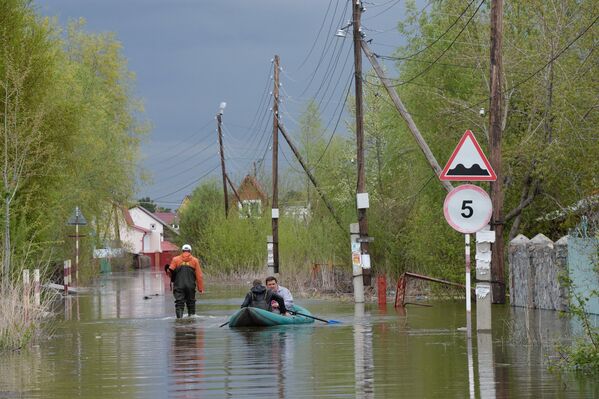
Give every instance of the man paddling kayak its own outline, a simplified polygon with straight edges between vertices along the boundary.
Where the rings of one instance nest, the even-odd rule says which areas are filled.
[[[241,307],[253,307],[262,309],[272,311],[272,307],[271,302],[274,301],[278,304],[281,315],[288,315],[283,297],[271,291],[266,289],[260,280],[257,279],[253,281],[251,290],[247,294]]]

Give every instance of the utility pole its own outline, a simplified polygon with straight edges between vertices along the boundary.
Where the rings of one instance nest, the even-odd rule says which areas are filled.
[[[438,163],[408,111],[404,104],[402,102],[397,91],[393,88],[392,83],[385,75],[375,56],[368,46],[366,42],[362,41],[362,49],[372,65],[377,75],[393,102],[400,115],[407,124],[409,129],[417,144],[420,148],[431,167],[437,176],[441,175],[442,168]],[[448,181],[444,181],[438,180],[447,192],[450,192],[453,188],[452,184]]]
[[[492,206],[492,213],[491,224],[495,231],[495,241],[492,247],[491,276],[493,290],[492,297],[493,303],[505,304],[504,263],[504,251],[503,230],[504,226],[502,177],[501,164],[502,108],[502,92],[501,88],[502,70],[502,60],[503,0],[491,0],[491,16],[490,20],[491,26],[490,71],[491,98],[490,102],[489,125],[490,161],[498,180],[490,182]]]
[[[229,205],[228,200],[228,194],[226,177],[226,173],[224,155],[222,135],[222,115],[226,106],[226,102],[221,102],[217,115],[218,135],[220,150],[221,165],[224,195],[225,216],[228,217],[228,209]]]
[[[364,150],[363,113],[362,88],[362,50],[361,19],[362,7],[361,0],[352,0],[353,16],[353,29],[355,76],[355,94],[356,102],[355,106],[356,122],[357,158],[358,175],[357,180],[357,201],[359,232],[361,244],[361,251],[362,259],[368,260],[361,265],[367,265],[367,267],[363,267],[363,282],[365,286],[371,286],[371,271],[369,263],[368,223],[367,219],[368,197],[366,190],[365,173]]]
[[[278,236],[278,220],[279,216],[278,201],[278,136],[279,126],[278,122],[279,116],[278,112],[279,94],[279,56],[275,54],[274,61],[274,72],[273,76],[274,80],[273,99],[273,125],[272,148],[272,234],[273,256],[273,269],[274,273],[279,273],[279,259]]]
[[[340,228],[344,230],[343,225],[341,221],[337,215],[332,205],[318,184],[314,175],[310,171],[296,146],[294,145],[282,124],[279,124],[279,129],[295,156],[298,161],[306,173],[306,174],[316,189],[318,193],[333,217]]]

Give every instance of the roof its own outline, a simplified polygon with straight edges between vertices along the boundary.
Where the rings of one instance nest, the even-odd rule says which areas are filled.
[[[151,231],[135,224],[131,216],[129,211],[126,207],[122,207],[122,211],[127,225],[132,228],[141,231],[145,233],[150,233]]]
[[[254,176],[247,174],[239,186],[238,190],[238,194],[241,200],[252,200],[259,199],[263,202],[267,202],[268,198],[267,194],[264,191],[257,180]]]
[[[166,224],[172,225],[174,221],[177,216],[175,213],[171,212],[153,212],[154,216],[158,218]]]
[[[165,240],[163,242],[162,240],[161,247],[162,251],[170,252],[171,251],[179,251],[180,248],[176,245],[169,241]]]

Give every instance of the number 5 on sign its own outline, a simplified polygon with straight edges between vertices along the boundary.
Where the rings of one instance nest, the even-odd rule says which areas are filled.
[[[454,188],[447,196],[444,203],[444,214],[447,221],[451,227],[460,232],[466,234],[474,233],[480,230],[489,223],[492,212],[492,203],[490,198],[486,191],[476,185],[465,184]]]

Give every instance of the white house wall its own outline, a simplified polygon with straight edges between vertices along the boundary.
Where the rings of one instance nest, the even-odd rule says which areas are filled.
[[[144,244],[143,252],[149,253],[162,252],[161,248],[161,244],[164,228],[162,223],[137,207],[133,207],[129,212],[135,225],[151,231],[152,232],[146,233],[146,240]]]

